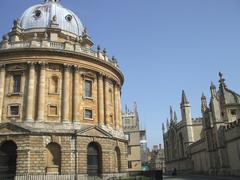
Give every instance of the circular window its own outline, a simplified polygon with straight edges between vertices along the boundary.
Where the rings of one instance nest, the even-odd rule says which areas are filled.
[[[71,22],[73,17],[72,18],[72,14],[71,16],[70,14],[66,16],[65,19],[69,22]]]
[[[41,14],[42,14],[40,10],[36,10],[34,13],[34,17],[36,18],[40,18]]]

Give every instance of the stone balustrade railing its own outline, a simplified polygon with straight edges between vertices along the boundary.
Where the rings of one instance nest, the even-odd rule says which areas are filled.
[[[13,42],[3,41],[0,45],[0,50],[8,49],[25,48],[46,48],[55,49],[64,50],[82,53],[88,55],[92,56],[99,59],[100,60],[105,61],[113,66],[117,68],[119,68],[117,61],[114,59],[110,59],[106,54],[106,53],[98,51],[97,52],[89,48],[82,47],[82,46],[78,44],[74,44],[66,42],[65,43],[49,41],[47,40],[40,41],[36,40],[31,40],[33,41],[17,41]]]

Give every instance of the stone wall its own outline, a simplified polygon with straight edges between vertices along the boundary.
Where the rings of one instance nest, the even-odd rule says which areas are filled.
[[[240,176],[240,139],[240,120],[238,120],[228,125],[225,131],[226,145],[227,153],[229,160],[230,172],[232,175],[236,175]]]
[[[46,163],[47,159],[46,154],[46,147],[49,143],[53,142],[59,144],[61,148],[61,175],[68,175],[79,174],[87,176],[87,150],[89,143],[94,142],[98,144],[101,149],[101,157],[102,173],[105,177],[110,176],[118,175],[122,173],[126,173],[127,168],[126,153],[126,146],[125,141],[120,141],[117,139],[113,139],[97,137],[78,136],[74,137],[71,135],[61,134],[63,135],[10,135],[0,136],[0,146],[5,140],[10,140],[16,143],[17,147],[17,172],[16,172],[19,177],[24,174],[33,175],[46,174]],[[117,165],[115,162],[115,148],[118,147],[120,151],[120,168],[119,171]],[[75,162],[75,156],[77,157]]]

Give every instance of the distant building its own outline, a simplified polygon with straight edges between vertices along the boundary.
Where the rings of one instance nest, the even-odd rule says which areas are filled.
[[[225,80],[222,73],[219,73],[220,78],[219,83],[219,88],[218,91],[213,82],[210,87],[211,97],[209,105],[207,103],[206,97],[202,94],[201,103],[202,118],[192,119],[191,112],[191,108],[184,91],[183,90],[181,106],[182,120],[177,123],[176,112],[175,114],[171,108],[170,115],[170,125],[168,120],[167,123],[167,127],[165,132],[165,126],[163,125],[165,153],[167,170],[171,171],[174,167],[179,171],[187,171],[218,175],[236,175],[240,176],[240,95],[229,89],[225,83]]]
[[[150,166],[151,170],[163,170],[161,171],[165,172],[165,161],[164,150],[161,145],[161,143],[158,147],[158,145],[154,145],[152,150],[150,154],[151,154]]]
[[[133,111],[130,111],[126,105],[126,109],[125,111],[122,115],[123,119],[123,128],[126,139],[128,139],[128,149],[127,153],[128,165],[128,171],[137,171],[142,170],[142,164],[143,162],[147,162],[147,147],[146,132],[145,130],[141,130],[139,124],[139,119],[136,102]]]

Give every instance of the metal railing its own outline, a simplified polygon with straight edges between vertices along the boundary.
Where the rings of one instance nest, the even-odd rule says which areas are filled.
[[[20,175],[12,176],[10,175],[6,176],[1,176],[0,174],[0,180],[88,180],[88,178],[81,175],[76,175],[78,176],[74,175]]]

